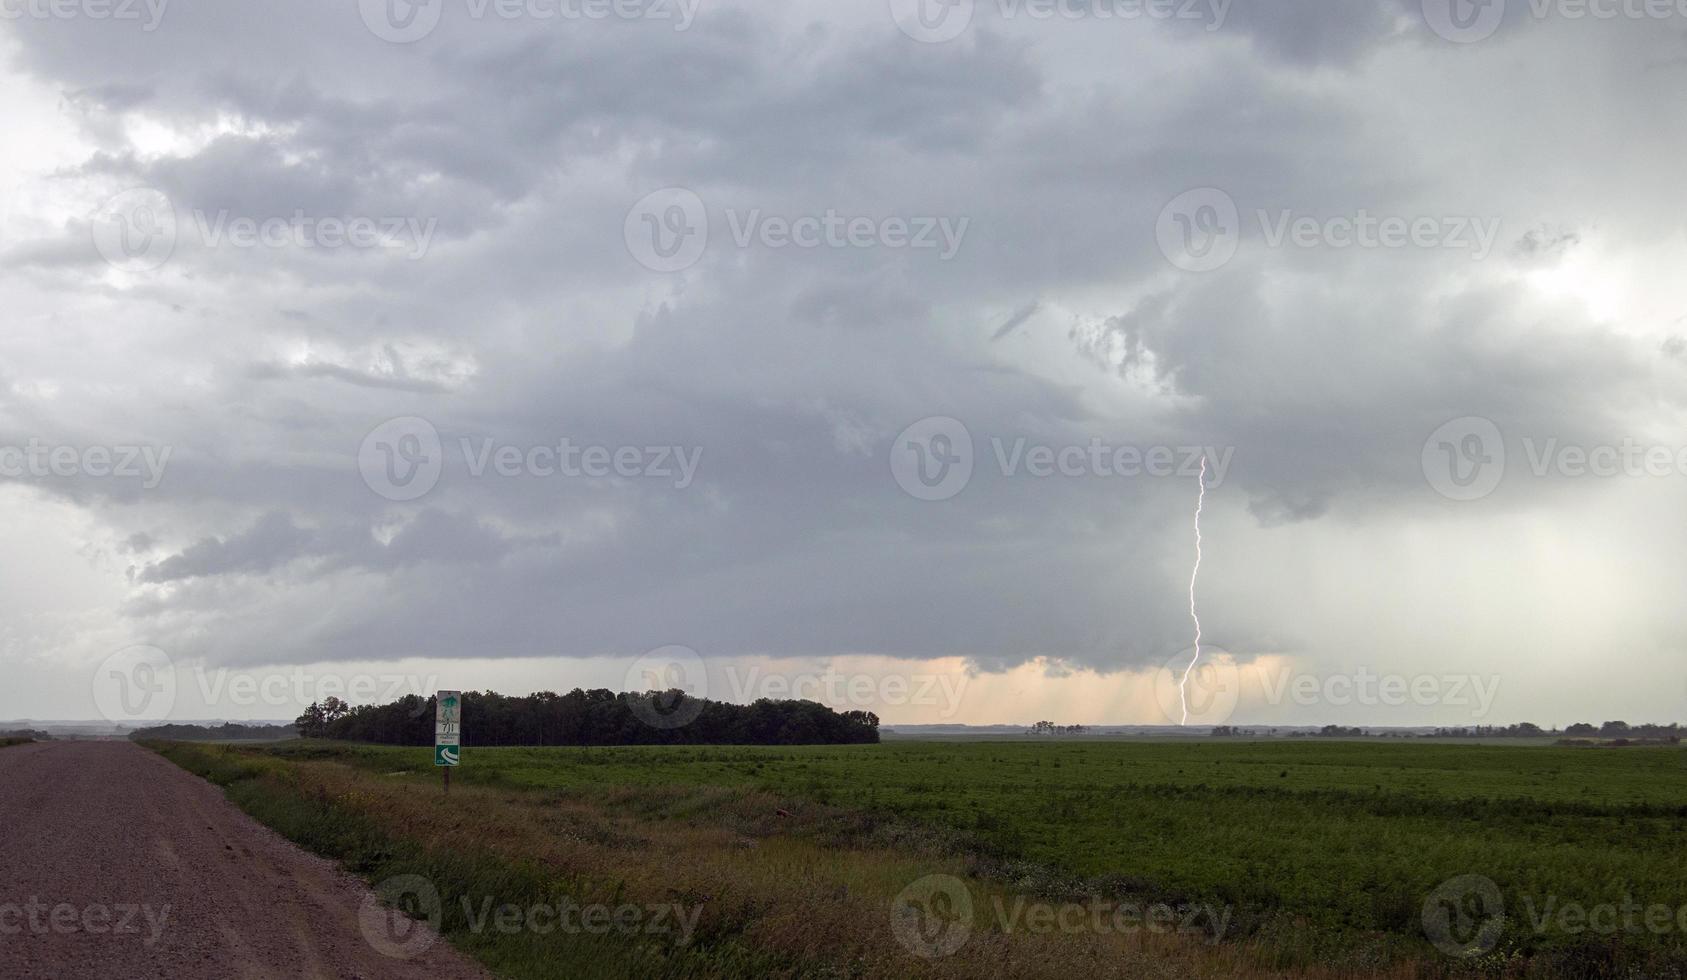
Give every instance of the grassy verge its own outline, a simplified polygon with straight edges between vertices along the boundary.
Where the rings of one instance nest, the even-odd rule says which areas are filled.
[[[791,748],[474,749],[445,802],[427,750],[298,741],[264,748],[161,745],[176,762],[225,785],[240,805],[309,848],[341,859],[373,881],[413,873],[437,882],[446,898],[445,934],[506,976],[538,976],[563,956],[584,976],[736,976],[1152,976],[1681,976],[1681,933],[1596,935],[1526,929],[1531,900],[1592,905],[1612,896],[1678,905],[1687,812],[1679,751],[1641,750],[1623,754],[1517,747],[1158,743],[1122,745],[998,743]],[[564,895],[578,903],[676,905],[696,915],[686,938],[502,936],[475,924],[482,909]],[[1509,915],[1493,951],[1469,963],[1449,959],[1424,940],[1423,906],[1438,883],[1462,875],[1489,876],[1501,887]],[[913,956],[891,926],[890,909],[905,888],[932,875],[950,876],[972,907],[970,936],[957,952],[935,961]],[[1076,919],[1052,929],[1016,914],[1028,902],[1060,911],[1164,902],[1187,932],[1110,931]]]
[[[1413,963],[1366,948],[1370,962],[1272,968],[1274,953],[1251,941],[1212,943],[1205,924],[1178,917],[1157,927],[1095,928],[1088,922],[1047,923],[1019,915],[1026,908],[1083,910],[1096,898],[1088,883],[981,853],[970,837],[940,824],[908,822],[743,786],[626,784],[544,789],[518,787],[465,766],[449,798],[443,797],[426,751],[297,744],[263,749],[178,743],[150,745],[179,765],[224,787],[236,804],[308,849],[339,860],[374,884],[408,875],[426,879],[442,898],[441,933],[501,977],[664,977],[1112,977],[1419,976]],[[634,929],[497,928],[495,909],[567,906],[674,910],[656,935],[646,914]],[[972,909],[960,947],[939,958],[925,957],[955,932],[922,921],[898,931],[891,909],[913,882],[953,882]]]

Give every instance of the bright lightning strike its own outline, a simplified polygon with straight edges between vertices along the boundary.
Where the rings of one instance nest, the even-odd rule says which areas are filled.
[[[1202,556],[1202,542],[1200,519],[1204,508],[1206,461],[1204,455],[1201,461],[1197,507],[1194,520],[1195,544],[1195,560],[1189,586],[1190,614],[1194,624],[1194,654],[1180,682],[1180,699],[1182,707],[1181,725],[1187,725],[1188,711],[1186,691],[1188,678],[1200,659],[1201,645],[1201,627],[1196,608],[1196,587]]]

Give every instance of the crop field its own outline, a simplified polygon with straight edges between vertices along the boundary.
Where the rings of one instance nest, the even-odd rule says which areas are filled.
[[[157,745],[172,760],[221,784],[255,816],[376,881],[406,871],[441,883],[444,934],[504,976],[540,975],[533,964],[577,954],[584,976],[714,976],[746,968],[781,976],[1115,975],[1120,976],[1681,976],[1687,927],[1687,756],[1675,748],[1603,749],[1375,741],[1125,741],[977,742],[898,741],[875,745],[799,748],[468,748],[447,799],[427,750],[310,742],[264,747]],[[504,934],[478,927],[455,897],[548,894],[563,883],[575,898],[695,903],[696,933],[667,946],[619,936]],[[954,951],[894,929],[892,907],[932,874],[965,887],[970,932]],[[1166,928],[1120,930],[1060,909],[1174,909]],[[1055,926],[1003,910],[1053,907]]]

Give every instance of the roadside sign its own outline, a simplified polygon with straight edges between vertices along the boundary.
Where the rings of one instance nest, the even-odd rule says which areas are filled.
[[[460,765],[461,729],[461,691],[439,691],[436,698],[435,765],[441,767],[454,767]]]

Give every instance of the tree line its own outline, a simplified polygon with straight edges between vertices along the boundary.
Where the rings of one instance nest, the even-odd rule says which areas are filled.
[[[248,724],[226,723],[219,726],[173,723],[138,729],[131,733],[129,737],[135,740],[153,739],[183,741],[268,741],[285,739],[293,736],[293,728],[284,725]]]
[[[747,706],[694,698],[678,690],[638,694],[576,689],[566,694],[542,692],[519,698],[490,692],[466,692],[462,695],[463,741],[464,746],[757,745],[859,744],[879,742],[879,718],[866,711],[839,712],[813,701],[760,699]],[[389,704],[352,707],[336,697],[310,705],[294,723],[301,737],[418,746],[434,744],[435,698],[409,695]]]

